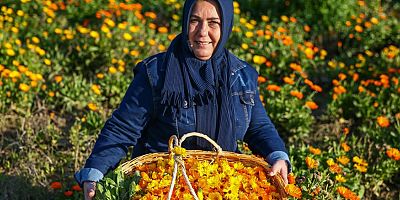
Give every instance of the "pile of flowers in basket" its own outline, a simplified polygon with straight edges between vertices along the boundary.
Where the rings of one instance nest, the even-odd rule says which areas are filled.
[[[185,160],[186,173],[191,184],[199,199],[279,199],[280,195],[276,187],[270,182],[265,169],[259,166],[254,167],[246,166],[241,162],[230,162],[226,159],[220,158],[214,161],[202,160],[198,160],[194,158],[189,158]],[[141,178],[139,183],[136,188],[137,191],[132,199],[166,199],[170,189],[173,174],[174,160],[171,156],[169,159],[161,160],[151,164],[139,166],[135,169],[140,172]],[[183,175],[179,171],[175,187],[173,188],[172,199],[193,199],[193,197]],[[185,149],[178,147],[174,147],[173,152],[185,156]]]

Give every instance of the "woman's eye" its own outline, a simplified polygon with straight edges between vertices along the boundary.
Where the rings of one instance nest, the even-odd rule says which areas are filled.
[[[219,22],[215,21],[210,21],[209,24],[210,27],[215,27],[219,26]]]

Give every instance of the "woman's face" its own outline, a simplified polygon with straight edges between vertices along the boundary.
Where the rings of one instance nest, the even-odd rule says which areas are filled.
[[[211,0],[198,0],[194,6],[190,17],[189,28],[189,42],[194,54],[198,59],[203,60],[207,60],[212,57],[213,52],[217,45],[220,39],[221,33],[221,21],[217,3]]]

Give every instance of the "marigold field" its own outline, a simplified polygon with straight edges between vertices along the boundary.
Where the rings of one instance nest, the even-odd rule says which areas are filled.
[[[230,51],[256,68],[260,75],[258,80],[261,98],[269,115],[286,143],[294,171],[289,177],[290,184],[286,187],[291,199],[400,199],[400,2],[393,0],[308,0],[304,1],[254,0],[238,0],[234,2],[235,8],[235,25],[227,47]],[[82,190],[73,179],[73,173],[83,166],[104,123],[118,105],[133,77],[132,68],[143,59],[156,53],[166,51],[170,42],[180,32],[180,16],[184,0],[156,0],[152,1],[122,0],[1,0],[0,8],[0,199],[83,199]],[[120,184],[118,172],[109,174],[101,184],[105,188],[113,184]],[[251,153],[246,145],[239,142],[244,153]],[[109,196],[117,198],[118,189],[114,189]]]

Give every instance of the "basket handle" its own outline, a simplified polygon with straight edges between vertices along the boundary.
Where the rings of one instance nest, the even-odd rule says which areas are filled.
[[[222,152],[222,148],[214,141],[206,135],[198,132],[191,132],[182,136],[182,137],[179,141],[176,135],[172,135],[169,140],[169,152],[172,150],[174,145],[177,146],[181,146],[181,145],[187,138],[195,136],[198,137],[200,137],[207,140],[209,142],[215,147],[218,154]],[[173,144],[174,143],[176,144]]]

